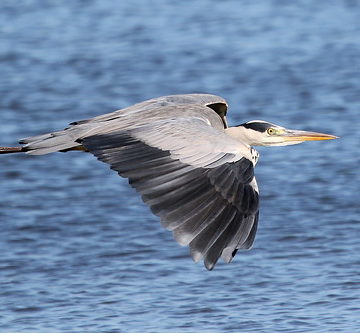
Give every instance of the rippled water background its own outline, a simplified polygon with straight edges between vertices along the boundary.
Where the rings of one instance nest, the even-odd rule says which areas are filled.
[[[55,154],[39,157],[5,155],[0,157],[0,332],[353,332],[360,331],[360,232],[359,225],[360,153],[360,3],[354,0],[250,1],[168,1],[164,0],[142,1],[69,1],[1,0],[0,5],[0,144],[15,145],[17,139],[65,127],[69,122],[108,112],[155,96],[178,93],[205,92],[221,95],[230,103],[230,122],[234,124],[253,119],[265,119],[289,127],[327,132],[340,136],[339,141],[315,142],[291,147],[258,149],[262,155],[256,171],[262,196],[260,225],[255,245],[251,251],[239,253],[231,265],[220,264],[210,273],[190,259],[187,249],[176,244],[125,181],[89,155],[79,153]]]

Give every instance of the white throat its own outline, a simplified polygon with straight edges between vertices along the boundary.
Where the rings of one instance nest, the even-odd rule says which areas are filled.
[[[263,134],[260,132],[256,131],[247,129],[242,126],[239,126],[235,127],[230,127],[226,129],[225,128],[225,133],[230,136],[239,141],[250,146],[260,146],[264,144],[262,144]]]

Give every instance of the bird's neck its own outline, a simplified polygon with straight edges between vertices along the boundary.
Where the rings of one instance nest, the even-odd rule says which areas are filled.
[[[251,133],[256,131],[250,131],[245,128],[242,126],[237,126],[235,127],[230,127],[225,129],[225,133],[231,137],[237,140],[250,147],[250,146],[257,145],[258,141],[256,137],[256,133]]]

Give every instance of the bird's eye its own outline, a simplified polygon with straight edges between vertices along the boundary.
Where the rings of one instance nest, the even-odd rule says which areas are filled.
[[[273,128],[269,128],[268,130],[267,128],[267,132],[269,135],[273,135],[276,134],[276,130]]]

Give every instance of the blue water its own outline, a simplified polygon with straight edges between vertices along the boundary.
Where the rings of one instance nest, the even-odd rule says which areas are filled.
[[[0,4],[0,144],[15,145],[18,139],[65,127],[70,122],[109,112],[152,97],[177,93],[206,92],[224,96],[230,104],[230,123],[235,124],[254,119],[265,119],[288,127],[326,132],[341,136],[340,140],[308,143],[291,147],[258,149],[261,154],[256,173],[261,192],[261,213],[258,234],[252,250],[238,253],[231,265],[220,263],[209,273],[202,265],[193,263],[187,249],[179,246],[124,180],[90,155],[79,153],[55,154],[37,157],[4,154],[0,159],[0,332],[360,332],[360,203],[360,153],[360,4],[357,0],[241,1],[168,1],[164,0],[24,1],[2,0]]]

